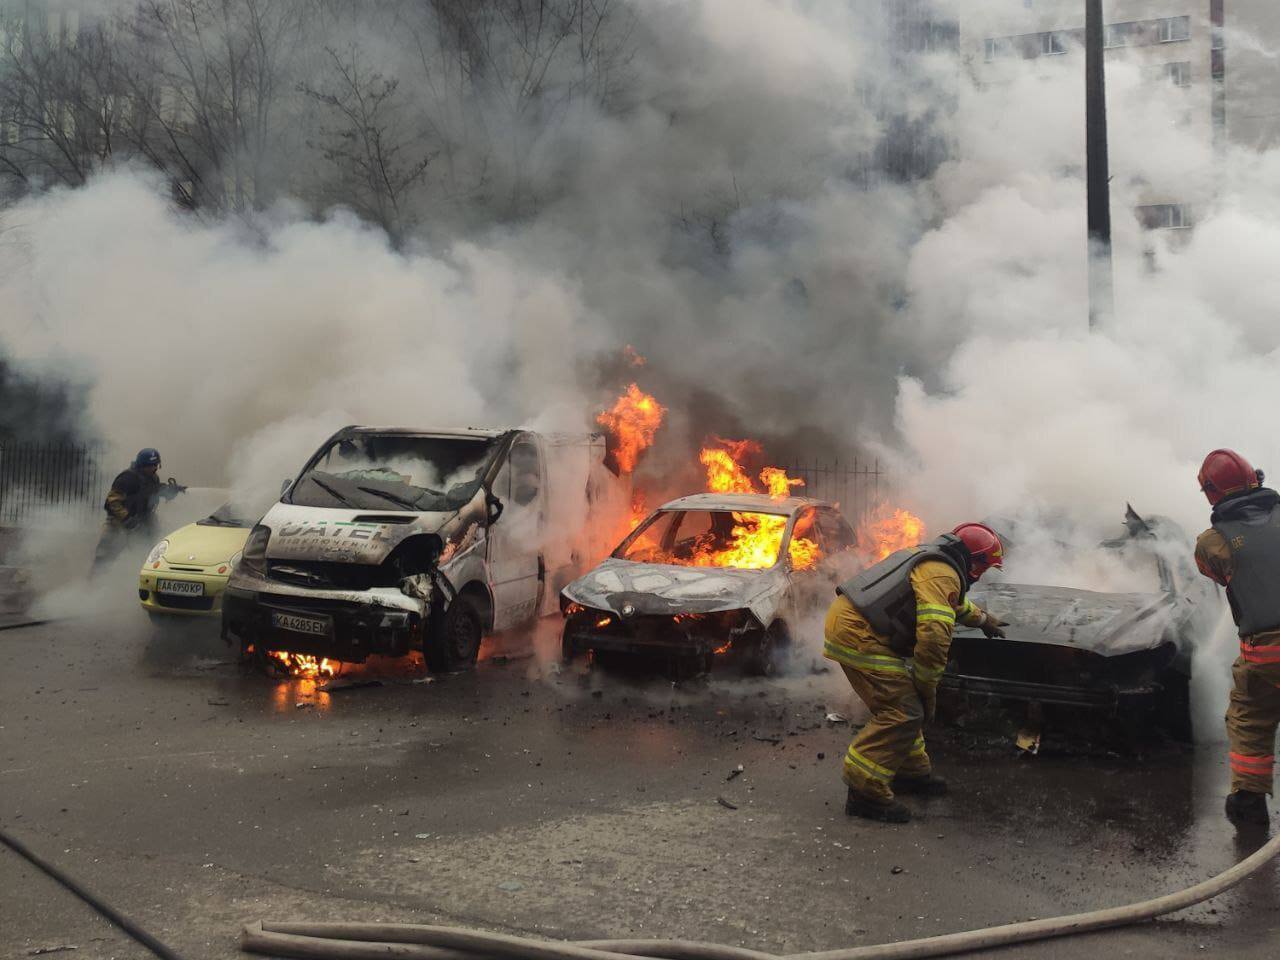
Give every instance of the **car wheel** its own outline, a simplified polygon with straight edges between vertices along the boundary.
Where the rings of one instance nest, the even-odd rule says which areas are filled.
[[[561,644],[561,662],[566,665],[570,664],[577,658],[577,654],[570,636],[570,622],[567,618],[562,631]]]
[[[776,620],[770,627],[758,633],[750,642],[743,661],[743,671],[745,675],[759,677],[772,677],[780,671],[780,663],[788,643],[785,626]]]
[[[455,598],[436,628],[431,632],[424,656],[430,669],[439,672],[463,669],[475,663],[483,636],[483,625],[482,614],[474,600],[466,594],[460,594]]]

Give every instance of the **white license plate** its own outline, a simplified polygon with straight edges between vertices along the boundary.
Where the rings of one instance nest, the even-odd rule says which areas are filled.
[[[157,592],[170,595],[185,596],[204,596],[204,583],[197,581],[158,579],[157,584]]]
[[[272,625],[276,628],[316,636],[327,636],[330,631],[329,619],[278,612],[272,612]]]

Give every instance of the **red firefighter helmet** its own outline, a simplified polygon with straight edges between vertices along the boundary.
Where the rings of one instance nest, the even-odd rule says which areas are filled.
[[[1003,544],[994,530],[983,523],[961,523],[952,531],[965,545],[970,555],[970,579],[976,582],[990,567],[1002,567],[1003,555]]]
[[[1215,506],[1228,496],[1259,488],[1264,480],[1262,471],[1256,470],[1245,458],[1235,451],[1227,449],[1217,449],[1207,455],[1200,469],[1198,476],[1201,491],[1205,494],[1210,504]]]

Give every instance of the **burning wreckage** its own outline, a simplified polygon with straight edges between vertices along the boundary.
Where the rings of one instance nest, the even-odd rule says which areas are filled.
[[[975,602],[1009,623],[1006,640],[991,640],[975,628],[958,627],[952,645],[952,654],[942,688],[967,699],[974,696],[1057,707],[1081,708],[1128,720],[1152,717],[1180,737],[1190,735],[1189,683],[1193,642],[1210,635],[1219,609],[1208,581],[1197,575],[1192,562],[1192,541],[1177,524],[1165,517],[1142,518],[1130,507],[1127,512],[1125,536],[1103,542],[1099,548],[1119,558],[1128,570],[1145,583],[1145,589],[1132,592],[1102,592],[1038,584],[1020,584],[985,578],[972,593]],[[991,520],[1012,553],[1020,536],[1015,525]]]
[[[432,669],[455,669],[475,661],[484,634],[515,627],[553,610],[559,588],[581,572],[579,556],[603,556],[608,543],[593,547],[591,537],[618,530],[629,508],[626,481],[605,467],[605,441],[598,435],[575,436],[472,429],[437,431],[352,426],[326,440],[249,535],[226,588],[223,605],[222,636],[246,654],[286,651],[293,656],[360,662],[372,654],[403,655],[418,649]]]
[[[561,591],[561,608],[566,618],[561,649],[567,661],[589,651],[592,655],[648,654],[670,661],[690,661],[708,671],[720,656],[734,658],[749,675],[772,675],[798,635],[801,616],[827,602],[836,584],[860,566],[853,529],[833,505],[814,499],[753,493],[704,493],[673,500],[647,516],[602,564]]]

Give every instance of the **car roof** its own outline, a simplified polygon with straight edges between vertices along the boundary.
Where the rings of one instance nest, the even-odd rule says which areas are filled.
[[[405,427],[350,426],[341,432],[346,435],[376,434],[427,437],[463,437],[481,439],[493,439],[501,437],[510,432],[509,430],[471,427],[460,427],[436,429],[411,428]]]
[[[774,498],[766,494],[746,494],[699,493],[679,498],[664,504],[658,509],[664,511],[687,510],[724,510],[791,515],[803,507],[834,507],[828,501],[802,497]]]

